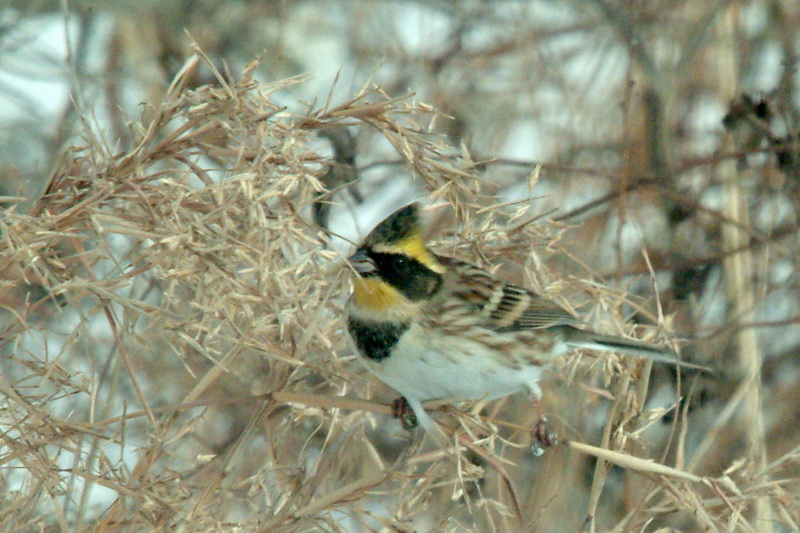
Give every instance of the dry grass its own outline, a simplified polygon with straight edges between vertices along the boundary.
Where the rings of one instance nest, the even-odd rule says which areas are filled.
[[[360,128],[388,141],[429,199],[454,207],[452,213],[432,209],[437,248],[490,267],[582,310],[599,328],[627,332],[625,309],[668,331],[673,325],[653,299],[636,298],[594,283],[589,266],[575,278],[545,269],[555,250],[582,263],[586,253],[563,242],[570,236],[592,233],[596,217],[579,226],[531,219],[526,206],[500,205],[494,198],[503,183],[479,179],[480,165],[427,132],[436,112],[409,97],[393,98],[370,86],[346,104],[292,113],[273,103],[269,95],[300,79],[265,86],[251,80],[252,63],[239,80],[227,79],[196,49],[158,104],[129,125],[130,148],[120,152],[94,137],[59,160],[46,188],[29,209],[10,207],[0,217],[3,320],[0,425],[2,431],[0,529],[250,531],[514,531],[561,531],[582,528],[613,531],[738,531],[797,530],[800,520],[796,410],[796,381],[761,391],[760,384],[723,369],[712,378],[681,377],[679,395],[688,396],[700,380],[730,380],[729,389],[712,409],[688,409],[700,400],[647,410],[649,366],[619,359],[568,358],[547,388],[545,409],[570,442],[538,458],[531,453],[528,437],[535,418],[525,398],[511,398],[484,406],[443,407],[440,417],[453,435],[453,450],[439,450],[403,433],[386,415],[391,394],[363,373],[344,334],[341,313],[347,287],[345,267],[324,231],[308,221],[329,162],[316,153],[313,142],[319,132],[336,127]],[[717,259],[741,248],[756,249],[739,233],[726,239]],[[189,90],[187,81],[210,69],[217,83]],[[673,374],[654,368],[651,388],[673,382]],[[748,229],[733,205],[718,216]],[[689,351],[703,362],[720,362],[724,357],[698,349]],[[758,409],[758,395],[775,405],[768,421]],[[737,359],[750,373],[759,363],[751,352]],[[638,272],[649,286],[654,267],[643,259]],[[640,327],[639,336],[666,339],[664,331]],[[623,205],[641,184],[620,188]],[[755,266],[737,263],[740,281]],[[94,509],[98,490],[108,506]],[[753,311],[752,294],[741,311]]]

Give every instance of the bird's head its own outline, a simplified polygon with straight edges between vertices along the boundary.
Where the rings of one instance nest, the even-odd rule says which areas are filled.
[[[358,249],[348,260],[357,275],[355,280],[353,301],[358,306],[376,311],[391,306],[413,303],[429,298],[439,289],[445,269],[432,252],[425,246],[418,206],[413,203],[394,212],[372,230]]]

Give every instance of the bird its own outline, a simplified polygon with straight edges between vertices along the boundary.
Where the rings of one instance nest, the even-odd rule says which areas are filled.
[[[414,202],[395,211],[376,226],[347,260],[353,274],[353,289],[346,306],[347,329],[361,360],[370,372],[402,395],[394,404],[394,414],[408,430],[420,425],[428,432],[440,429],[423,407],[423,402],[431,400],[492,400],[520,392],[528,393],[536,406],[543,393],[538,384],[549,363],[562,354],[577,349],[618,352],[691,367],[697,366],[680,361],[673,351],[640,341],[591,331],[563,307],[527,288],[504,281],[485,270],[463,261],[434,253],[424,241],[419,205]],[[557,444],[557,438],[546,425],[546,418],[540,413],[534,437],[545,447]]]

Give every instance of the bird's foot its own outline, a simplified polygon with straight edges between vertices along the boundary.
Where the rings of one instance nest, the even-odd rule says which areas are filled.
[[[538,456],[543,454],[545,449],[558,445],[558,439],[556,433],[548,426],[546,416],[540,416],[532,432],[532,449],[535,455]]]
[[[410,431],[417,427],[418,423],[417,417],[405,397],[399,397],[392,403],[392,416],[400,421],[401,425],[405,430]]]

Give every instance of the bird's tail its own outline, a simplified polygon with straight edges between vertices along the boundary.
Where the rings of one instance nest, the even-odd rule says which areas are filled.
[[[678,354],[666,348],[655,346],[646,342],[592,332],[568,326],[564,328],[564,341],[566,345],[572,348],[617,352],[645,358],[678,366],[711,372],[709,368],[681,360]]]

